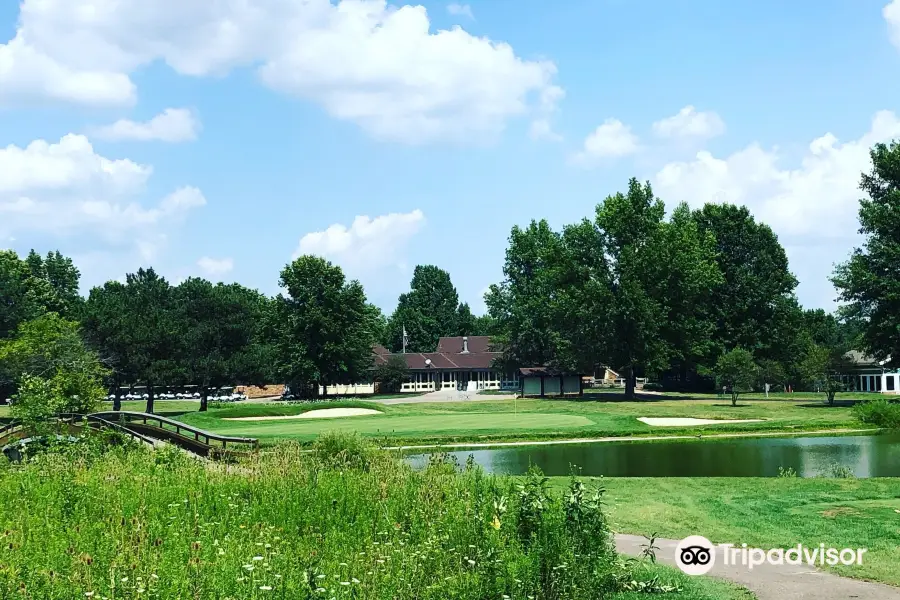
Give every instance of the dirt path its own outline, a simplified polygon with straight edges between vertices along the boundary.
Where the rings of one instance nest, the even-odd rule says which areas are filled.
[[[709,575],[728,580],[748,588],[761,600],[844,600],[851,599],[874,600],[900,600],[900,588],[846,578],[829,573],[804,565],[775,565],[763,564],[750,570],[744,565],[724,565],[720,553]],[[626,555],[639,556],[646,539],[641,536],[617,534],[615,540],[618,552]],[[660,563],[675,565],[675,550],[680,540],[657,539],[655,543],[660,549],[655,553]]]

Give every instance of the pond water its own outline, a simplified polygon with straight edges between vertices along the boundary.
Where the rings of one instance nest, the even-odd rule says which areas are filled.
[[[878,435],[815,437],[775,437],[696,441],[634,441],[506,447],[465,450],[451,452],[463,465],[470,454],[477,463],[490,473],[517,475],[526,473],[530,465],[537,465],[547,476],[567,476],[575,465],[584,476],[635,477],[738,477],[777,476],[780,467],[794,469],[801,478],[832,474],[834,464],[850,470],[859,478],[900,476],[900,433]],[[409,455],[408,459],[415,467],[426,465],[430,453]]]

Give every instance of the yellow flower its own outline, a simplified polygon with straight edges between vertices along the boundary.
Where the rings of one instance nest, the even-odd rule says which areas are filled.
[[[501,523],[498,517],[498,516],[495,515],[491,525],[495,530],[499,530],[501,526]]]

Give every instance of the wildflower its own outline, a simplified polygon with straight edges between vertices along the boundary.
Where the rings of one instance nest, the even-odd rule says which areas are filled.
[[[342,562],[338,564],[340,565],[338,566],[344,567],[348,566],[348,564],[344,562]]]
[[[151,574],[151,578],[157,580],[159,579],[158,575],[155,574]]]
[[[254,566],[249,564],[246,564],[242,566],[245,570],[250,571],[254,570],[255,567]]]
[[[220,548],[219,547],[217,554],[220,555],[224,555],[225,553],[224,549]]]
[[[319,574],[318,576],[317,574],[317,579],[322,579],[326,577],[326,575],[324,574]]]
[[[121,580],[122,583],[128,582],[129,578],[127,577],[122,577]]]
[[[325,588],[319,587],[318,589],[317,587],[315,591],[318,593],[322,593],[326,591]]]
[[[254,556],[253,559],[255,561],[262,561],[264,558],[262,556],[256,555],[258,556]]]
[[[474,560],[469,559],[467,562],[470,566],[474,566],[476,564]]]
[[[349,586],[350,584],[350,582],[348,581],[341,581],[340,584],[342,586]]]
[[[269,591],[273,588],[271,586],[263,585],[264,586],[260,586],[259,589],[265,591]]]
[[[90,597],[94,596],[94,592],[92,591],[88,592],[84,592],[86,593],[84,594],[86,597]]]
[[[351,581],[355,584],[359,584],[360,582],[361,581],[355,578],[352,578]]]
[[[145,588],[141,587],[140,586],[137,590],[137,593],[143,593],[145,590]]]

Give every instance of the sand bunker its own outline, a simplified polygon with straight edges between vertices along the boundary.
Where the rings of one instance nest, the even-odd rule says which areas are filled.
[[[722,424],[751,423],[765,421],[762,419],[709,419],[687,418],[654,418],[642,417],[637,419],[646,424],[653,426],[686,426],[699,425]]]
[[[236,421],[261,421],[284,420],[303,419],[326,418],[333,418],[355,416],[375,415],[382,414],[380,411],[362,408],[332,408],[328,409],[320,409],[308,411],[297,415],[275,416],[260,416],[229,418],[223,420]]]

